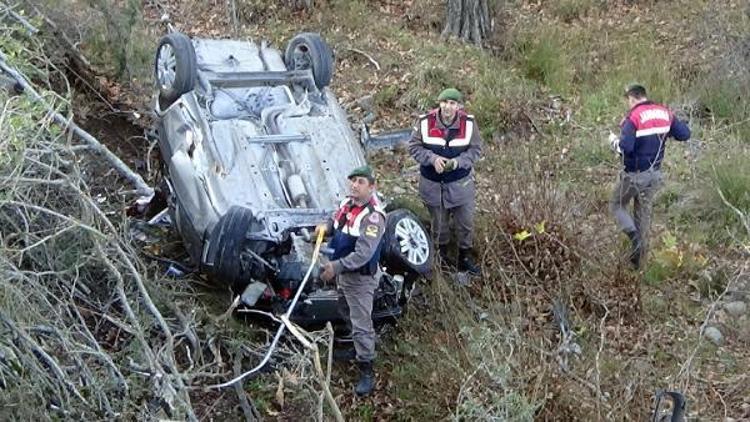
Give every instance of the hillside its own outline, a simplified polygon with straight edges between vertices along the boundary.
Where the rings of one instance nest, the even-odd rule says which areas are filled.
[[[177,29],[190,35],[266,39],[278,47],[302,30],[320,32],[336,52],[336,70],[331,84],[355,127],[367,117],[374,132],[412,126],[415,116],[432,105],[441,88],[454,85],[467,95],[466,107],[477,119],[485,144],[485,156],[476,169],[478,191],[477,246],[484,275],[465,288],[440,275],[424,284],[404,320],[380,333],[376,395],[363,400],[353,396],[354,366],[334,364],[330,388],[346,420],[647,420],[659,390],[680,390],[688,398],[688,420],[742,420],[750,418],[750,185],[750,10],[744,2],[732,0],[493,0],[494,31],[483,49],[441,37],[445,2],[434,0],[320,0],[308,10],[292,11],[277,0],[118,2],[102,1],[61,4],[46,0],[15,8],[45,33],[29,36],[11,16],[3,21],[0,51],[32,78],[49,103],[98,137],[151,184],[158,183],[158,163],[146,137],[154,46],[166,30],[160,20],[166,13]],[[311,357],[292,341],[284,343],[276,369],[246,383],[243,391],[204,388],[250,366],[269,335],[266,329],[227,315],[232,296],[194,274],[177,280],[165,276],[163,266],[146,256],[184,259],[179,240],[166,231],[138,237],[139,221],[125,217],[131,186],[49,123],[38,104],[3,91],[0,135],[0,269],[0,417],[35,420],[50,416],[95,419],[160,417],[235,420],[253,413],[267,420],[305,420],[318,413],[319,397]],[[655,203],[651,254],[641,272],[626,266],[626,238],[618,233],[607,204],[621,165],[605,140],[626,112],[622,89],[634,80],[648,87],[652,99],[669,104],[692,127],[693,140],[667,146],[664,184]],[[368,157],[380,175],[380,190],[425,214],[416,196],[417,167],[404,150],[374,152]],[[66,52],[74,44],[89,66]],[[46,403],[45,409],[21,406],[30,400]]]

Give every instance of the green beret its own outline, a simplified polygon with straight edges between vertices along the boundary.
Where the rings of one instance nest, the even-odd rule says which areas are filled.
[[[355,177],[364,177],[368,179],[370,183],[374,183],[375,179],[372,168],[368,165],[367,165],[353,169],[348,176],[348,180]]]
[[[454,88],[447,88],[440,93],[438,97],[438,101],[451,100],[458,102],[461,102],[463,97],[460,91]]]

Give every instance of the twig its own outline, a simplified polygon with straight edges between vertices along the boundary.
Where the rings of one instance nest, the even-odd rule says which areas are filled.
[[[66,377],[63,371],[54,359],[31,338],[23,330],[18,327],[6,316],[4,312],[0,311],[0,318],[6,325],[10,329],[18,335],[20,339],[32,349],[36,357],[44,362],[47,367],[51,370],[59,381],[64,384],[67,390],[75,395],[80,400],[87,405],[89,403]]]
[[[737,213],[738,218],[746,230],[749,238],[750,236],[750,217],[744,213],[735,206],[728,201],[725,196],[721,189],[717,186],[717,190],[724,204],[732,210],[736,215]],[[749,246],[745,246],[746,250]]]
[[[12,17],[18,21],[21,25],[25,27],[29,33],[33,35],[37,34],[40,31],[30,23],[23,17],[17,13],[10,7],[4,3],[0,3],[0,5],[5,11],[7,13]]]
[[[607,318],[609,314],[609,310],[605,303],[603,305],[605,309],[605,313],[602,317],[600,321],[600,342],[599,347],[595,356],[596,380],[596,386],[599,393],[597,403],[597,408],[598,420],[602,420],[601,411],[601,400],[603,396],[601,392],[601,381],[600,358],[602,352],[604,347],[605,341],[605,323]]]
[[[338,422],[343,422],[344,420],[343,416],[330,389],[330,364],[325,374],[321,365],[319,348],[316,342],[310,346],[314,354],[313,359],[314,367],[316,372],[319,385],[322,389],[325,397],[334,415],[335,420]],[[329,354],[328,361],[332,362],[331,350],[332,352],[333,331],[329,322],[327,326],[329,335]],[[300,329],[300,331],[305,331]]]
[[[244,388],[239,382],[233,386],[236,391],[247,422],[253,422],[259,420],[259,413],[256,407],[248,400],[246,392],[245,393]],[[233,367],[236,376],[241,373],[241,367],[242,351],[240,350],[235,354]]]
[[[381,68],[378,62],[369,54],[361,50],[354,48],[345,48],[349,51],[353,51],[351,52],[357,53],[366,57],[369,61],[369,62],[373,64],[376,69],[376,70],[380,71],[382,69]]]

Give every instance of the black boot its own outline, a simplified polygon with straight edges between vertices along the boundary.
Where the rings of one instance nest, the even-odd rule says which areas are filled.
[[[355,388],[355,393],[359,396],[366,396],[372,393],[375,385],[375,381],[372,361],[362,361],[357,363],[360,371],[360,377],[358,382]]]
[[[474,261],[470,249],[459,249],[459,257],[458,270],[467,272],[473,275],[479,275],[481,271],[479,267]]]
[[[630,231],[626,232],[631,242],[631,248],[630,252],[629,259],[632,265],[635,269],[639,269],[642,252],[642,240],[640,235],[638,231]]]

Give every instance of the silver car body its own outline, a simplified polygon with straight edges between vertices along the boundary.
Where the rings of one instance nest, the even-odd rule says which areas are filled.
[[[153,107],[157,116],[161,151],[170,176],[171,188],[178,202],[177,224],[192,255],[206,252],[205,240],[219,220],[232,206],[242,206],[251,210],[256,219],[264,222],[266,240],[279,241],[287,229],[313,226],[329,217],[348,192],[346,176],[351,170],[366,163],[362,145],[351,129],[345,114],[329,88],[317,89],[310,70],[288,71],[278,50],[250,41],[193,39],[197,65],[197,82],[194,89],[184,94],[163,110],[157,98]]]

